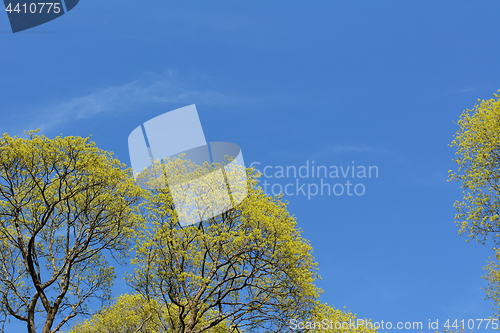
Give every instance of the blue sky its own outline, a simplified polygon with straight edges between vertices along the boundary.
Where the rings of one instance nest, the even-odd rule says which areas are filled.
[[[312,245],[322,279],[318,285],[325,290],[321,300],[378,321],[422,321],[425,325],[430,320],[489,318],[493,311],[485,298],[482,266],[492,253],[487,246],[465,242],[454,223],[454,201],[461,198],[460,184],[447,182],[447,171],[453,168],[454,149],[447,147],[458,127],[454,124],[463,110],[474,106],[478,99],[490,99],[500,87],[500,45],[498,41],[500,3],[492,1],[464,2],[434,1],[109,1],[83,0],[68,14],[31,30],[12,34],[6,14],[0,16],[0,88],[1,114],[0,131],[13,136],[38,127],[47,136],[91,135],[98,147],[115,152],[118,158],[129,165],[127,137],[134,128],[159,114],[195,103],[207,141],[229,141],[240,145],[247,166],[257,161],[261,170],[266,166],[301,166],[314,161],[316,165],[347,167],[353,165],[378,166],[378,178],[349,180],[366,186],[363,196],[286,196],[290,210]],[[273,184],[296,183],[296,179],[272,179],[266,180]],[[116,295],[128,289],[118,278],[115,288]],[[320,179],[298,179],[312,185]],[[346,180],[323,179],[333,184]]]

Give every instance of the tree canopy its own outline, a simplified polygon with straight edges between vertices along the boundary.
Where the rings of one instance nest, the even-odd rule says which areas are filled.
[[[162,303],[168,314],[165,319],[176,332],[204,332],[224,322],[232,329],[244,329],[263,328],[279,330],[288,326],[290,318],[304,318],[313,307],[321,291],[313,284],[318,277],[310,243],[302,238],[294,217],[290,215],[280,197],[267,197],[258,186],[254,175],[251,171],[243,178],[248,189],[248,194],[245,200],[235,207],[213,218],[186,226],[180,224],[168,187],[157,187],[147,192],[143,209],[145,218],[144,229],[139,233],[136,254],[133,264],[137,267],[134,273],[127,280],[138,292]],[[220,166],[207,167],[198,171],[205,174],[218,170]],[[184,171],[181,164],[174,164],[173,169],[166,172]]]
[[[140,189],[135,185],[130,171],[109,153],[98,149],[89,138],[58,136],[52,140],[29,131],[29,138],[10,137],[5,133],[0,140],[0,303],[4,322],[13,318],[26,322],[28,333],[35,333],[40,326],[43,333],[56,332],[70,319],[78,315],[89,313],[86,302],[92,298],[109,299],[111,286],[115,275],[113,267],[109,267],[105,251],[118,258],[127,253],[138,222],[134,207],[140,198]],[[41,323],[36,323],[35,314],[43,315]]]
[[[455,161],[458,166],[456,171],[449,171],[450,180],[454,179],[461,182],[463,191],[463,199],[454,203],[457,210],[455,218],[461,235],[467,235],[470,239],[474,239],[483,244],[490,242],[496,252],[497,262],[490,262],[485,268],[487,272],[485,277],[489,284],[487,288],[487,297],[491,299],[498,316],[500,309],[500,267],[498,263],[500,256],[500,94],[494,94],[494,98],[487,100],[479,100],[472,110],[465,109],[458,121],[459,128],[450,146],[457,149]]]
[[[164,314],[164,308],[163,310],[157,301],[149,300],[139,294],[125,294],[120,296],[109,306],[105,307],[95,314],[88,320],[81,321],[72,327],[69,333],[137,333],[141,332],[158,333],[167,331],[162,326],[161,318]]]

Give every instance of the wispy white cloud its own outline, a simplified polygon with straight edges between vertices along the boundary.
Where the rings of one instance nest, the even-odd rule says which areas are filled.
[[[204,89],[177,79],[174,71],[169,71],[163,74],[146,73],[139,79],[120,85],[103,88],[83,96],[77,96],[51,104],[37,111],[38,116],[33,119],[30,128],[50,129],[58,125],[76,120],[89,118],[104,114],[129,112],[148,105],[161,104],[233,104],[238,98],[209,89]]]

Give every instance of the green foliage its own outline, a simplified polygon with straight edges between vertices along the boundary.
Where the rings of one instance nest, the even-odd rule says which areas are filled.
[[[103,251],[108,250],[113,255],[119,257],[127,254],[139,220],[134,211],[134,206],[140,198],[141,191],[134,183],[130,172],[110,153],[98,149],[89,138],[71,137],[57,137],[52,139],[30,132],[28,140],[4,134],[0,141],[0,301],[4,322],[13,318],[26,322],[29,333],[34,333],[39,326],[43,333],[55,332],[70,319],[77,315],[87,313],[86,301],[93,297],[107,301],[115,274],[113,267],[109,266]],[[35,313],[43,316],[42,324],[35,324]],[[56,316],[62,318],[55,324]]]
[[[221,165],[211,165],[197,166],[180,158],[155,165],[139,177],[139,181],[153,189],[147,193],[146,204],[142,207],[145,218],[144,229],[137,238],[136,257],[132,262],[137,266],[134,274],[128,276],[129,283],[140,293],[160,302],[163,309],[163,327],[178,333],[220,332],[269,331],[277,332],[290,329],[291,320],[305,321],[326,320],[348,320],[356,316],[318,302],[321,290],[313,284],[319,278],[309,242],[302,238],[295,218],[289,214],[286,203],[282,201],[282,196],[268,197],[257,184],[257,179],[260,175],[249,169],[226,168],[223,177],[231,180],[231,202],[234,206],[236,196],[248,193],[241,203],[230,209],[219,191]],[[208,206],[223,213],[214,218],[201,222]],[[182,202],[174,203],[171,190],[184,194]],[[197,217],[198,223],[185,226],[181,221],[192,220]],[[211,205],[206,205],[207,198],[211,201]],[[359,330],[368,333],[374,330]],[[179,204],[183,212],[179,215]]]
[[[488,283],[486,290],[487,298],[490,299],[493,305],[493,309],[497,312],[495,317],[499,317],[500,307],[500,253],[499,249],[496,249],[496,261],[490,261],[485,268],[486,273],[483,277]]]
[[[239,206],[205,222],[181,227],[168,188],[158,188],[149,192],[143,214],[147,217],[145,229],[138,236],[137,255],[133,262],[137,268],[133,276],[129,276],[129,281],[137,291],[154,299],[161,300],[164,305],[172,304],[176,306],[167,308],[169,324],[178,332],[204,332],[226,321],[231,329],[272,328],[280,329],[288,325],[290,318],[303,318],[313,307],[316,299],[321,291],[312,283],[318,278],[310,244],[301,237],[294,217],[290,216],[280,197],[268,197],[256,185],[255,175],[249,172],[248,196]],[[180,173],[185,171],[183,164],[175,164],[165,174],[174,173],[176,167]],[[211,171],[205,167],[197,169],[201,176],[220,167],[215,165]],[[153,172],[156,176],[162,172]]]
[[[461,234],[468,233],[469,237],[474,238],[484,243],[490,234],[498,245],[500,228],[500,199],[498,195],[500,190],[499,176],[500,156],[500,102],[499,95],[495,94],[496,99],[484,100],[472,110],[464,110],[458,122],[460,128],[450,146],[457,147],[457,157],[454,161],[458,164],[458,170],[454,173],[450,170],[450,178],[461,181],[464,195],[462,201],[455,204],[458,211],[456,218]]]
[[[143,296],[136,294],[132,295],[127,294],[119,296],[112,305],[108,307],[104,307],[101,311],[95,314],[89,319],[75,325],[68,333],[135,333],[144,332],[153,333],[166,332],[161,326],[161,317],[164,311],[156,301],[148,300]]]
[[[459,167],[456,172],[449,171],[450,180],[454,179],[462,183],[463,195],[463,201],[454,203],[457,210],[455,218],[461,235],[466,234],[471,239],[475,239],[480,243],[485,244],[489,239],[494,243],[494,249],[498,254],[500,247],[500,100],[500,94],[494,94],[495,98],[476,104],[473,110],[464,110],[458,122],[459,128],[450,146],[457,148],[455,161]],[[484,276],[489,283],[487,290],[487,297],[491,299],[495,308],[500,312],[500,292],[498,280],[499,270],[498,264],[492,262],[485,268],[488,273]]]

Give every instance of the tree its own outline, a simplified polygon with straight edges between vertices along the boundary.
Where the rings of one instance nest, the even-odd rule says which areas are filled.
[[[141,197],[141,191],[134,183],[131,173],[110,153],[98,149],[90,138],[70,137],[58,137],[51,139],[31,131],[28,139],[4,135],[0,140],[0,300],[4,323],[12,318],[26,322],[29,333],[35,333],[40,326],[43,333],[56,332],[70,319],[78,315],[88,313],[86,302],[93,298],[108,300],[115,270],[107,264],[105,249],[118,260],[126,255],[139,220],[134,210]],[[42,324],[37,325],[34,318],[37,313],[42,315]]]
[[[462,183],[463,193],[463,201],[454,203],[457,210],[455,218],[461,235],[467,234],[470,239],[475,239],[482,244],[491,241],[496,252],[497,260],[500,259],[500,94],[494,94],[495,98],[485,101],[478,101],[473,110],[464,110],[458,122],[459,128],[450,146],[457,148],[457,157],[454,161],[458,164],[458,170],[454,172],[449,171],[450,180],[454,179]],[[487,290],[487,297],[491,299],[498,317],[500,309],[499,268],[498,264],[492,262],[485,268],[487,272],[485,276],[489,283]]]
[[[169,332],[188,333],[212,332],[216,329],[226,332],[240,332],[261,329],[268,331],[287,331],[292,320],[310,320],[325,312],[328,307],[320,308],[318,300],[321,290],[313,284],[318,277],[310,243],[302,238],[295,219],[287,210],[287,203],[282,201],[282,196],[267,197],[257,185],[257,179],[260,175],[249,169],[242,171],[236,167],[224,170],[224,179],[231,179],[231,200],[234,208],[228,209],[219,190],[223,188],[216,173],[224,167],[218,164],[197,166],[181,158],[154,165],[137,180],[142,184],[146,184],[149,189],[143,208],[144,228],[139,234],[134,262],[136,266],[135,272],[128,276],[128,280],[138,293],[161,303],[165,311],[163,327]],[[217,216],[203,221],[207,209],[223,212]],[[171,192],[173,188],[177,193],[185,193],[182,199],[174,203]],[[248,195],[238,206],[233,204],[242,192]],[[185,225],[182,221],[191,221],[196,215],[200,217],[197,223]],[[207,198],[211,199],[211,205],[207,205]],[[183,213],[179,215],[179,204]]]
[[[168,313],[165,319],[169,321],[165,326],[173,327],[176,332],[185,333],[205,332],[225,321],[231,330],[266,328],[270,330],[281,330],[288,327],[291,318],[305,318],[314,306],[321,290],[312,283],[318,278],[310,244],[302,238],[294,217],[289,214],[281,197],[269,197],[257,186],[256,175],[249,171],[247,176],[245,170],[243,181],[248,190],[246,199],[235,207],[203,222],[182,226],[177,215],[169,188],[161,186],[150,186],[143,212],[146,217],[144,230],[139,234],[135,260],[136,270],[127,280],[140,293],[163,303]],[[206,177],[220,169],[220,165],[199,167],[173,162],[155,166],[161,170],[153,170],[153,183],[163,173],[167,180],[177,179],[188,170],[190,179]],[[189,189],[189,193],[199,193],[217,186],[210,180]],[[186,207],[197,206],[197,199],[189,197],[192,202],[185,203]],[[228,174],[226,178],[237,179],[242,173]],[[187,179],[183,179],[176,184],[187,184]],[[198,212],[195,207],[191,211]]]

